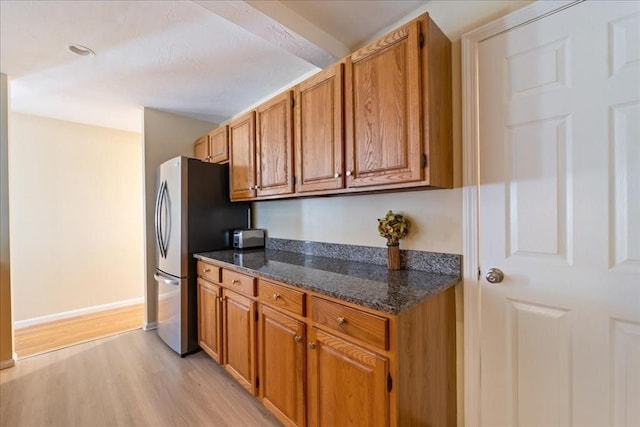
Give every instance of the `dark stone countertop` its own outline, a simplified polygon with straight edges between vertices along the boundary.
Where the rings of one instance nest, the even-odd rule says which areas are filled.
[[[461,280],[458,276],[441,274],[415,270],[404,270],[390,271],[384,266],[361,262],[266,249],[253,249],[243,251],[225,250],[195,254],[194,257],[206,262],[210,262],[229,267],[256,276],[277,281],[391,314],[397,314],[410,308],[429,297],[457,284]]]

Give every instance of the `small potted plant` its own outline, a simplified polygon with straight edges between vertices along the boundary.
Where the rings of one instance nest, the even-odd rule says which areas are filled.
[[[387,240],[386,244],[388,248],[387,267],[392,270],[398,270],[400,267],[400,262],[399,241],[408,235],[409,227],[409,221],[400,214],[396,214],[389,210],[385,217],[378,219],[378,228],[379,234]]]

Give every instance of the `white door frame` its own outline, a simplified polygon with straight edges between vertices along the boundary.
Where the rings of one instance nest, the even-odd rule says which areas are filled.
[[[479,123],[478,52],[479,44],[489,38],[514,28],[543,18],[585,0],[569,0],[565,1],[539,1],[470,32],[462,36],[462,107],[463,129],[463,291],[464,341],[464,414],[465,426],[480,426],[480,333],[481,329],[480,282],[481,273],[479,261],[479,140]]]

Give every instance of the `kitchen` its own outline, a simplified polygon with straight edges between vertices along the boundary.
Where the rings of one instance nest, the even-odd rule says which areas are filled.
[[[454,190],[450,190],[323,198],[297,199],[269,202],[256,202],[254,226],[265,228],[273,237],[375,246],[381,246],[382,241],[375,231],[375,219],[386,213],[387,207],[406,213],[414,223],[416,232],[403,241],[403,249],[459,254],[463,252],[462,219],[461,158],[460,142],[461,138],[460,118],[462,106],[454,101],[454,142]],[[454,29],[446,33],[454,42],[453,68],[454,74],[454,99],[460,99],[460,52]],[[460,33],[473,29],[495,17],[485,10],[484,19],[475,21],[470,19],[459,24]],[[338,216],[343,219],[334,227],[323,227],[323,221],[328,217]],[[439,26],[446,25],[446,12],[443,18],[436,18],[436,10],[430,10]],[[147,192],[148,204],[152,206],[155,188]],[[191,139],[185,142],[185,152],[189,147],[197,135],[192,135]],[[458,349],[462,348],[461,341],[462,333],[458,332]],[[462,330],[461,313],[458,313],[458,328]],[[461,295],[458,295],[458,307],[461,307]],[[372,224],[366,222],[362,218],[371,218]],[[166,152],[163,160],[172,157]],[[154,264],[148,262],[147,267],[152,269]],[[458,387],[458,392],[462,393],[462,387]],[[146,169],[155,171],[155,167]]]

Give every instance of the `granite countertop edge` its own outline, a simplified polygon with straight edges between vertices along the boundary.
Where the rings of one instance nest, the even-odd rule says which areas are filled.
[[[279,272],[265,271],[262,266],[255,268],[240,265],[230,261],[229,257],[233,258],[234,250],[225,250],[193,254],[194,258],[262,278],[277,281],[301,289],[307,290],[389,314],[396,315],[408,310],[425,300],[461,282],[460,276],[424,272],[415,270],[401,270],[387,273],[386,267],[360,262],[340,260],[318,256],[266,249],[252,252],[257,255],[263,255],[266,261],[278,261],[283,267]],[[373,272],[365,277],[355,277],[333,269],[336,265],[348,269],[353,265]],[[309,263],[329,261],[331,267],[319,269],[305,266]],[[288,264],[286,260],[291,257],[303,258],[305,264],[292,262]],[[287,268],[296,269],[298,277],[293,274],[287,274]],[[326,286],[326,282],[332,282],[334,286]],[[299,278],[301,271],[304,278]],[[325,280],[327,274],[330,280]],[[385,298],[393,301],[385,301]]]

